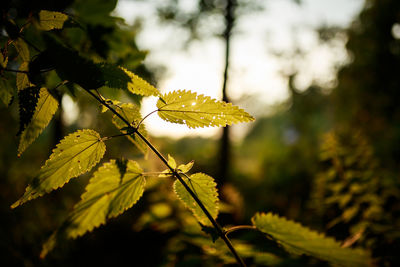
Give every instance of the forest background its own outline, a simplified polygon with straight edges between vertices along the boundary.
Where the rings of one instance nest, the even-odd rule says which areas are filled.
[[[222,157],[228,162],[221,163],[221,153],[224,149],[218,134],[214,137],[154,138],[154,142],[166,154],[173,154],[180,163],[195,160],[195,169],[206,172],[216,178],[224,205],[218,220],[224,224],[247,224],[256,211],[270,211],[302,223],[354,246],[369,249],[380,264],[388,266],[399,265],[398,251],[400,242],[400,189],[399,184],[400,136],[399,79],[400,51],[400,2],[393,0],[376,1],[368,0],[349,28],[320,27],[318,31],[320,43],[334,48],[339,42],[345,44],[348,60],[337,65],[334,81],[326,84],[316,81],[305,88],[299,89],[296,82],[297,73],[301,71],[289,60],[281,74],[287,80],[289,96],[279,104],[268,108],[267,115],[260,114],[240,140],[233,142],[228,136],[228,154]],[[0,195],[1,229],[0,251],[5,266],[14,266],[129,265],[134,261],[153,266],[174,262],[183,266],[200,265],[204,260],[203,254],[210,254],[202,243],[193,242],[182,233],[179,223],[183,216],[178,203],[174,202],[166,185],[162,192],[149,190],[138,205],[119,217],[83,237],[65,244],[44,260],[38,258],[43,243],[64,218],[66,210],[71,210],[88,180],[89,174],[72,181],[63,188],[13,211],[9,207],[23,192],[32,175],[45,160],[54,146],[65,135],[81,128],[92,127],[111,133],[111,125],[98,116],[97,106],[79,91],[70,91],[59,99],[61,108],[39,139],[18,159],[18,104],[2,93],[0,131],[1,141],[0,160]],[[168,64],[160,68],[148,67],[143,60],[153,51],[142,51],[134,40],[141,27],[139,22],[129,26],[113,13],[118,1],[61,1],[53,6],[53,10],[69,8],[88,26],[84,35],[78,27],[71,27],[66,34],[76,49],[88,57],[110,61],[128,68],[155,85]],[[177,23],[186,28],[192,34],[189,39],[206,38],[196,35],[198,28],[196,18],[217,14],[226,19],[223,1],[201,1],[196,14],[183,14],[176,1],[159,7],[158,17],[164,24]],[[106,157],[110,158],[121,155],[127,158],[135,157],[125,140],[113,140],[113,146],[109,146]],[[290,257],[277,252],[282,258],[276,264],[295,266],[325,264],[306,257]],[[239,0],[235,16],[249,16],[257,11],[257,2]],[[66,110],[76,96],[78,100],[75,110],[80,109],[77,118],[69,122]],[[41,5],[48,7],[46,2],[15,1],[29,10],[42,10]],[[239,104],[264,109],[263,105],[250,96],[246,99],[235,99]],[[253,240],[256,246],[269,246],[254,233],[247,233],[241,238]],[[306,58],[303,51],[297,49],[291,55],[276,53],[277,58]],[[164,170],[157,160],[150,155],[144,166],[154,169]],[[121,91],[112,93],[123,100],[131,97]],[[1,31],[2,50],[7,39],[6,33]],[[21,22],[26,14],[18,13],[14,19]],[[226,32],[219,32],[221,42],[226,42]],[[8,10],[5,4],[2,8],[3,19]]]

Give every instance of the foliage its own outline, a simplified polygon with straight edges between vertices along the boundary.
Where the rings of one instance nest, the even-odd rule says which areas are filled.
[[[299,255],[304,254],[311,255],[326,261],[345,266],[347,265],[354,266],[364,266],[368,265],[368,257],[363,250],[354,250],[346,248],[342,248],[340,244],[331,238],[328,238],[323,235],[306,228],[297,223],[292,222],[271,213],[266,214],[258,213],[252,219],[254,225],[263,232],[269,235],[284,247],[288,251]]]
[[[319,173],[315,182],[315,187],[312,201],[312,205],[321,216],[323,216],[332,232],[338,227],[342,233],[346,230],[350,236],[346,243],[350,245],[356,242],[372,249],[373,252],[380,256],[381,264],[394,260],[387,257],[387,253],[382,253],[381,249],[388,244],[397,244],[400,239],[400,220],[396,215],[400,210],[394,203],[400,200],[399,182],[382,168],[375,157],[373,150],[366,138],[361,132],[353,133],[331,133],[326,134],[321,150],[321,160],[326,163],[325,170]]]
[[[140,98],[148,96],[158,97],[158,101],[154,111],[164,120],[185,125],[191,128],[230,125],[234,123],[254,121],[253,117],[237,106],[188,91],[177,90],[162,95],[151,82],[144,80],[146,71],[137,66],[146,53],[138,51],[118,25],[120,20],[109,15],[117,1],[61,1],[52,7],[42,3],[34,8],[30,6],[13,6],[19,15],[13,20],[8,6],[2,7],[5,36],[2,41],[5,45],[1,52],[1,99],[8,106],[17,97],[20,119],[20,140],[18,151],[20,155],[32,144],[46,137],[46,131],[51,120],[57,123],[62,107],[59,103],[67,93],[84,107],[89,96],[106,114],[95,113],[105,119],[103,123],[112,122],[120,133],[103,128],[76,130],[59,141],[52,153],[19,200],[12,205],[16,214],[22,209],[29,210],[31,206],[21,204],[62,187],[67,192],[75,178],[91,171],[104,157],[107,142],[117,142],[118,137],[126,136],[142,153],[150,149],[167,169],[162,172],[154,171],[152,159],[141,162],[123,159],[123,153],[119,151],[93,173],[79,201],[44,245],[41,256],[45,257],[54,247],[64,245],[64,239],[79,237],[104,224],[112,224],[115,217],[129,218],[129,223],[141,224],[140,230],[149,225],[169,235],[167,250],[173,264],[177,260],[187,263],[184,255],[192,255],[211,264],[231,264],[284,265],[291,259],[301,263],[319,263],[306,257],[295,257],[301,253],[333,264],[348,265],[368,265],[371,261],[366,251],[341,247],[339,242],[277,215],[257,213],[253,218],[253,225],[220,227],[215,218],[229,215],[230,205],[219,200],[216,181],[211,176],[197,171],[193,163],[179,164],[170,155],[167,160],[155,147],[147,135],[144,122],[150,114],[140,114]],[[361,225],[372,220],[368,227],[387,225],[398,218],[383,216],[382,211],[395,195],[386,184],[381,184],[372,178],[379,172],[364,165],[348,184],[334,173],[333,183],[328,179],[332,173],[321,178],[328,187],[320,189],[320,203],[339,205],[345,209],[350,204],[349,197],[341,195],[342,191],[335,191],[337,181],[343,191],[367,196],[359,206],[338,214],[336,223],[348,223],[362,216]],[[288,125],[283,123],[289,130],[291,125],[301,137],[297,139],[291,136],[275,144],[275,151],[285,147],[278,154],[281,166],[288,169],[287,154],[292,161],[297,161],[299,152],[312,148],[306,160],[292,164],[306,176],[314,165],[302,164],[312,162],[316,147],[311,137],[317,136],[328,127],[318,123],[326,120],[324,108],[327,99],[314,88],[301,95],[292,90],[293,96]],[[258,230],[258,235],[231,240],[227,235],[239,229]],[[358,154],[349,153],[351,163],[359,162]],[[315,116],[308,110],[310,102],[315,110],[324,111]],[[125,145],[119,147],[109,144],[108,150],[126,150]],[[361,162],[367,165],[374,161],[361,155]],[[85,176],[75,179],[77,185],[85,184]],[[117,49],[119,40],[126,40],[124,49]],[[341,145],[335,144],[332,154],[341,149]],[[148,207],[137,205],[140,198]],[[184,205],[194,214],[194,218],[185,210]],[[37,216],[44,221],[52,216]],[[287,178],[297,172],[287,171]],[[382,224],[375,221],[382,214]],[[308,122],[313,130],[306,131]],[[260,146],[261,142],[255,142],[251,146]],[[55,229],[52,224],[45,231]],[[306,114],[307,124],[302,122]],[[153,246],[157,242],[150,238]],[[348,238],[346,234],[339,239]],[[287,251],[281,250],[281,244]],[[337,197],[329,198],[337,193]]]

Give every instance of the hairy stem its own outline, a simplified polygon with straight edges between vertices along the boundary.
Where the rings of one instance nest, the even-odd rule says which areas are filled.
[[[211,215],[201,201],[193,191],[186,183],[183,179],[181,175],[173,168],[169,164],[167,159],[148,141],[146,137],[145,137],[123,117],[114,109],[107,103],[99,97],[89,90],[85,90],[91,95],[99,102],[105,106],[113,113],[117,116],[130,127],[133,129],[135,134],[144,141],[147,145],[157,156],[166,166],[171,172],[175,176],[188,192],[191,196],[196,202],[205,214],[216,230],[221,239],[223,240],[233,255],[240,266],[246,266],[244,262],[239,255],[233,246],[233,245],[225,233],[216,221]]]

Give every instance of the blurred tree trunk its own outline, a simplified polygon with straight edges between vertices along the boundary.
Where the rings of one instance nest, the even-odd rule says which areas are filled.
[[[225,65],[223,77],[222,96],[222,100],[226,102],[230,102],[228,97],[227,90],[227,86],[229,75],[230,51],[231,40],[232,30],[234,26],[235,16],[236,0],[227,0],[226,10],[224,15],[225,21],[225,28],[223,38],[225,45]],[[219,182],[219,186],[222,186],[228,179],[231,162],[231,154],[230,131],[230,127],[226,125],[223,129],[220,146],[219,174],[218,177]]]

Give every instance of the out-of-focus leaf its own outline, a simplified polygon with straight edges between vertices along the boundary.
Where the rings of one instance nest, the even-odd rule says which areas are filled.
[[[14,89],[10,84],[8,80],[1,77],[0,78],[0,98],[5,105],[8,106],[10,103],[14,94]]]
[[[60,12],[51,11],[45,10],[41,10],[39,13],[39,25],[40,29],[47,31],[54,29],[62,29],[65,21],[69,18],[67,15]]]
[[[340,243],[331,238],[318,233],[307,228],[297,223],[278,216],[271,213],[257,213],[252,219],[253,224],[261,231],[272,237],[274,239],[285,248],[288,252],[300,255],[304,254],[318,258],[334,264],[338,264],[342,266],[369,266],[371,262],[368,254],[365,250],[358,249],[342,248]]]

